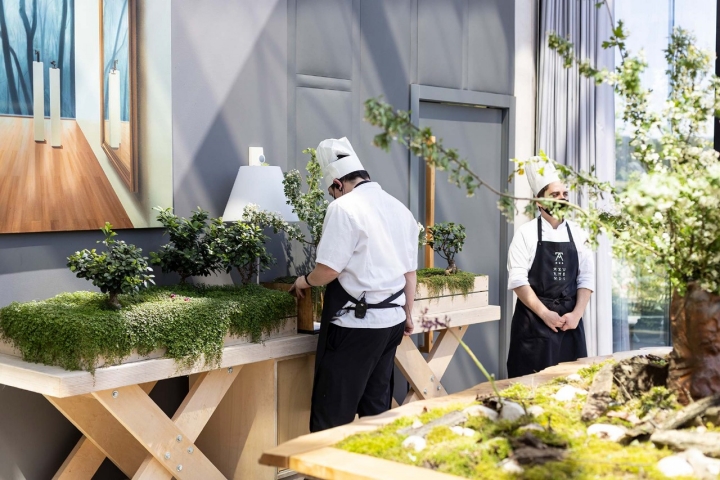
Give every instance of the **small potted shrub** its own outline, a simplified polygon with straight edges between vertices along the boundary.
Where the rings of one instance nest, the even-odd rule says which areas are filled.
[[[424,309],[429,309],[433,315],[441,315],[458,311],[488,306],[488,277],[484,275],[478,275],[458,269],[455,260],[455,256],[462,251],[466,238],[465,225],[449,222],[435,224],[424,229],[420,224],[419,242],[421,246],[428,245],[447,262],[447,268],[426,268],[418,270],[418,283],[414,307],[414,316],[419,316]]]
[[[68,257],[68,266],[77,277],[89,280],[104,293],[108,293],[108,304],[114,308],[122,308],[117,297],[121,294],[128,294],[137,292],[142,288],[146,288],[149,283],[153,283],[152,268],[148,266],[147,258],[142,256],[142,250],[134,245],[113,238],[118,234],[112,230],[112,225],[107,222],[101,230],[105,236],[104,240],[98,241],[106,246],[107,251],[98,253],[96,249],[79,251]]]
[[[173,213],[171,208],[164,209],[157,207],[159,213],[157,218],[165,228],[165,233],[169,236],[170,242],[162,246],[160,252],[151,252],[151,263],[159,265],[163,272],[177,272],[180,276],[180,283],[184,284],[190,276],[207,276],[221,268],[218,257],[211,251],[208,222],[209,213],[199,208],[188,219],[179,217]]]

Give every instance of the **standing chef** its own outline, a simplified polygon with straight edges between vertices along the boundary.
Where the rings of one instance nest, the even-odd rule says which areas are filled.
[[[390,408],[392,397],[392,375],[396,349],[404,335],[410,335],[414,329],[411,314],[415,290],[418,249],[418,225],[410,211],[399,201],[384,191],[379,184],[372,181],[346,138],[325,140],[317,147],[317,156],[328,191],[334,200],[328,207],[317,252],[316,267],[308,274],[298,277],[291,291],[302,297],[308,287],[326,285],[317,351],[311,410],[310,430],[314,432],[353,422],[355,415],[363,416],[380,414]]]
[[[585,244],[588,236],[573,221],[557,219],[553,214],[561,205],[543,206],[537,203],[540,214],[535,221],[531,221],[521,226],[515,235],[509,249],[508,258],[509,281],[508,288],[516,293],[518,298],[511,326],[511,336],[507,365],[509,378],[535,373],[561,362],[574,361],[587,355],[586,343],[582,316],[594,289],[594,264],[591,251]],[[536,198],[551,198],[567,202],[569,193],[567,187],[560,179],[554,166],[548,163],[529,162],[525,169],[533,193]]]

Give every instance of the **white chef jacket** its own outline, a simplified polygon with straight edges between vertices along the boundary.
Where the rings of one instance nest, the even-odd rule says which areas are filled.
[[[324,221],[322,237],[317,249],[316,262],[327,266],[340,273],[338,279],[343,288],[358,300],[364,291],[367,303],[379,303],[404,288],[405,282],[404,274],[416,270],[418,261],[418,225],[410,211],[399,201],[387,193],[374,181],[359,186],[329,204]],[[385,309],[368,309],[365,318],[356,318],[353,310],[334,318],[333,323],[342,327],[357,328],[388,328],[406,320],[404,308]],[[391,303],[405,306],[405,295],[401,295]]]
[[[509,248],[507,266],[509,274],[508,281],[508,290],[513,290],[521,286],[529,285],[528,275],[536,254],[538,238],[537,231],[537,218],[522,225],[515,234]],[[555,230],[546,219],[541,217],[543,241],[558,242],[569,242],[566,222],[569,223],[575,245],[578,252],[579,270],[577,281],[577,288],[583,288],[595,291],[595,273],[593,253],[587,245],[588,234],[571,220],[564,220]]]

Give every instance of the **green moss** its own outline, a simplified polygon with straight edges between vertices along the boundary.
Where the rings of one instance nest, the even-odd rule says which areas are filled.
[[[428,446],[418,453],[400,446],[405,437],[397,434],[397,430],[412,423],[416,417],[403,418],[375,432],[353,436],[341,443],[337,447],[361,453],[373,451],[372,455],[402,463],[420,466],[471,479],[552,479],[641,478],[657,479],[664,478],[656,467],[658,460],[673,453],[666,449],[659,449],[649,442],[624,446],[586,434],[587,426],[580,418],[585,396],[569,402],[558,402],[552,396],[563,384],[552,382],[531,387],[517,383],[500,392],[502,396],[524,404],[541,406],[545,412],[536,418],[526,415],[515,421],[491,421],[484,417],[470,417],[464,426],[476,430],[480,439],[455,435],[446,427],[435,427],[426,438]],[[533,423],[543,426],[543,431],[533,430],[532,434],[548,445],[567,449],[567,454],[563,460],[525,468],[519,477],[500,470],[499,462],[511,455],[513,441],[524,434],[523,426]],[[643,401],[657,404],[669,400],[662,390],[647,393]],[[595,374],[607,361],[584,369],[581,375],[586,383],[590,384]],[[423,423],[446,414],[450,409],[432,410],[421,416]],[[620,419],[603,417],[600,421],[629,425]]]
[[[458,436],[447,426],[439,426],[434,428],[429,432],[425,438],[429,444],[436,444],[444,442],[455,439]]]
[[[474,287],[476,274],[468,272],[460,271],[451,275],[447,275],[444,269],[436,268],[426,268],[417,271],[417,278],[418,284],[422,284],[426,286],[431,296],[437,296],[446,288],[452,293],[466,295],[470,293]]]
[[[192,365],[202,357],[207,363],[218,363],[221,357],[224,336],[229,333],[235,336],[249,335],[252,341],[259,341],[263,334],[278,330],[295,309],[294,299],[287,293],[265,289],[257,285],[235,286],[202,286],[181,285],[170,287],[153,287],[133,296],[119,296],[122,310],[108,309],[105,295],[91,292],[65,293],[44,301],[21,303],[14,302],[0,310],[0,336],[10,341],[27,361],[60,366],[69,370],[85,369],[93,372],[101,355],[107,363],[116,363],[136,349],[141,356],[157,349],[166,348],[165,356],[174,359],[184,366]]]
[[[594,364],[587,367],[581,368],[577,373],[585,380],[591,382],[597,372],[601,369],[606,365],[616,363],[614,359],[610,359]]]

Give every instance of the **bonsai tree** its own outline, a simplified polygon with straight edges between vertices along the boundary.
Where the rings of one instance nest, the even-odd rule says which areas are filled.
[[[451,222],[446,222],[433,225],[427,228],[427,244],[445,260],[448,264],[444,272],[448,275],[456,273],[458,269],[455,263],[454,256],[462,250],[466,237],[465,229],[464,225]]]
[[[563,57],[566,68],[576,64],[580,73],[600,83],[609,83],[624,103],[622,118],[629,125],[633,158],[641,168],[629,178],[622,191],[600,181],[590,172],[579,172],[553,161],[543,154],[526,161],[518,161],[518,174],[523,174],[526,162],[552,163],[564,174],[570,189],[584,188],[593,200],[602,197],[610,201],[612,206],[601,210],[596,204],[586,209],[572,205],[565,211],[557,210],[559,216],[571,214],[595,237],[601,232],[612,236],[614,253],[624,256],[638,270],[668,276],[672,287],[671,328],[673,347],[670,362],[669,386],[685,402],[720,391],[720,352],[716,347],[720,330],[720,231],[720,157],[704,135],[708,118],[720,115],[720,80],[713,72],[714,55],[694,47],[694,36],[677,28],[670,37],[666,54],[670,84],[668,100],[662,112],[652,111],[649,105],[649,89],[642,87],[641,76],[647,65],[641,56],[628,51],[625,44],[627,35],[621,22],[617,22],[609,39],[603,43],[603,48],[618,48],[621,61],[613,71],[594,68],[588,61],[576,57],[570,40],[551,34],[549,45]],[[431,129],[419,129],[411,123],[408,112],[394,111],[392,107],[376,99],[366,101],[366,119],[383,130],[375,138],[375,145],[387,149],[395,139],[431,165],[448,172],[451,181],[472,195],[476,188],[485,187],[499,196],[499,208],[511,219],[516,210],[515,202],[522,200],[553,206],[554,199],[521,198],[492,188],[452,149],[445,148],[440,140],[433,142]]]
[[[122,308],[117,297],[121,294],[131,294],[147,287],[149,283],[153,283],[152,268],[148,266],[147,258],[142,256],[141,249],[124,241],[115,240],[116,232],[112,231],[112,225],[106,222],[102,230],[105,239],[97,242],[105,245],[107,251],[98,253],[96,249],[79,251],[68,257],[67,267],[79,277],[89,280],[104,293],[109,294],[108,303],[114,308]]]
[[[255,223],[249,223],[240,221],[227,225],[220,219],[215,219],[210,226],[211,249],[222,267],[229,273],[234,267],[239,272],[243,284],[248,284],[262,271],[268,269],[274,262],[274,258],[266,251],[265,244],[268,239],[263,233],[262,227]]]
[[[298,170],[292,170],[286,173],[283,182],[285,195],[288,199],[288,203],[293,207],[293,212],[297,214],[298,218],[307,225],[309,233],[308,239],[298,231],[298,235],[294,237],[304,245],[306,258],[311,267],[314,261],[316,250],[322,234],[322,229],[328,203],[325,197],[325,192],[320,185],[323,179],[321,167],[316,158],[316,149],[308,148],[302,152],[311,156],[306,167],[307,173],[305,181],[307,185],[307,190],[304,194],[301,189],[302,185],[302,178]]]
[[[169,236],[170,242],[162,246],[159,253],[151,252],[151,262],[160,266],[164,272],[176,272],[180,275],[181,283],[185,283],[189,276],[208,276],[221,267],[216,256],[212,252],[208,235],[209,228],[207,224],[209,213],[198,207],[197,211],[192,213],[189,219],[181,218],[172,213],[172,209],[156,207],[159,212],[157,218],[165,228],[165,233]]]

